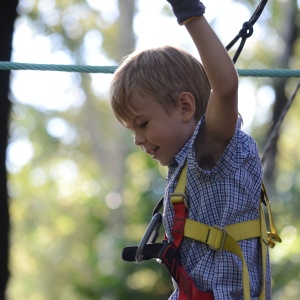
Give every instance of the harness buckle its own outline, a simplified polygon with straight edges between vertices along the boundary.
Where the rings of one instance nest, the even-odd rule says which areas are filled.
[[[217,251],[223,251],[224,249],[224,247],[227,235],[227,230],[225,228],[215,225],[212,227],[216,229],[220,232],[221,231],[223,235],[222,238],[221,243],[219,248],[214,247],[210,245],[209,246],[212,250]]]
[[[143,254],[145,247],[147,243],[154,243],[156,240],[159,234],[159,230],[162,223],[162,214],[158,212],[152,218],[140,242],[136,251],[135,259],[138,263],[144,261]]]
[[[187,201],[186,197],[187,198],[185,193],[177,192],[173,192],[175,193],[170,193],[170,201],[171,201],[173,205],[177,203],[181,203],[183,202],[186,208],[189,210],[189,206],[187,202]]]

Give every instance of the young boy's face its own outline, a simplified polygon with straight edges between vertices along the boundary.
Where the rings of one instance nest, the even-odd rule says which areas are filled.
[[[165,166],[169,165],[174,157],[181,149],[192,134],[191,128],[183,121],[182,114],[180,107],[176,107],[168,114],[161,105],[156,102],[151,96],[136,97],[135,96],[132,101],[135,114],[133,118],[126,123],[126,127],[133,131],[134,135],[134,141],[136,145],[141,147],[143,151],[150,155],[153,159],[157,160],[161,165]]]

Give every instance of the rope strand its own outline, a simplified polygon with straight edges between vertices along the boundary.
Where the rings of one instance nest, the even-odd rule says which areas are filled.
[[[99,73],[112,74],[116,70],[117,66],[99,66],[77,65],[70,65],[48,64],[35,64],[29,63],[7,62],[0,62],[0,70],[29,70],[52,71],[60,71],[69,72],[92,73]]]
[[[100,66],[78,65],[70,65],[48,64],[35,64],[29,63],[7,62],[0,62],[0,70],[24,70],[47,71],[56,71],[69,72],[90,73],[94,73],[113,74],[117,67],[118,66]],[[276,69],[237,69],[239,76],[244,77],[272,77],[293,78],[300,77],[300,70]]]

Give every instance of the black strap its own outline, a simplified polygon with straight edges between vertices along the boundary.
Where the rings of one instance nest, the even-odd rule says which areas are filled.
[[[146,245],[143,252],[143,260],[149,260],[155,258],[159,258],[159,254],[166,244],[164,243],[150,243]],[[124,248],[122,254],[122,259],[125,261],[132,262],[136,261],[135,256],[136,258],[136,253],[138,246],[130,246]]]

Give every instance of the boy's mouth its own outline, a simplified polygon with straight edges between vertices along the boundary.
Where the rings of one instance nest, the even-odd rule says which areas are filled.
[[[157,147],[147,152],[149,154],[152,156],[154,155],[159,148],[158,145]]]

